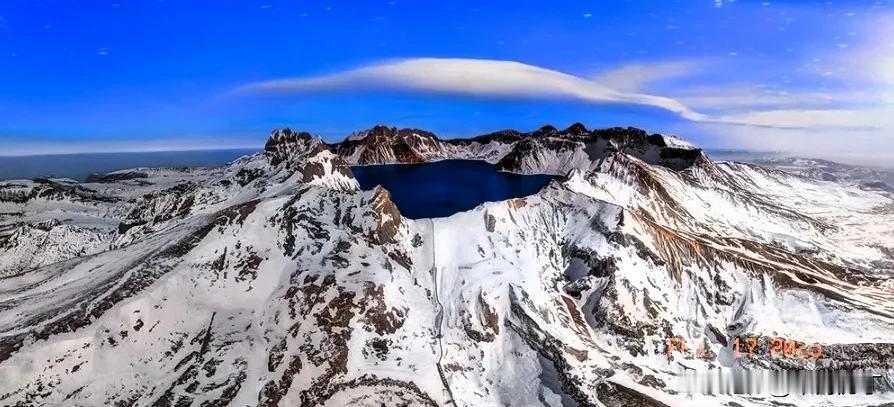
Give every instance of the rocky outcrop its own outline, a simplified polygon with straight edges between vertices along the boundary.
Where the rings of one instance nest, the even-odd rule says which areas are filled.
[[[86,179],[85,183],[109,183],[130,180],[139,180],[148,178],[148,173],[137,171],[131,171],[122,171],[110,173],[91,173]]]
[[[326,186],[332,188],[347,190],[357,190],[358,186],[348,165],[341,157],[331,151],[328,145],[319,138],[311,136],[308,132],[295,132],[290,129],[281,129],[273,132],[265,145],[265,154],[271,166],[284,168],[291,174],[295,174],[302,183]]]

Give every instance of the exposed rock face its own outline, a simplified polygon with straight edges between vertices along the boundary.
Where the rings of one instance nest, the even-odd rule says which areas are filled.
[[[375,126],[371,130],[353,135],[344,141],[333,146],[333,150],[352,164],[366,165],[371,164],[402,163],[420,163],[442,158],[446,155],[446,150],[442,142],[432,133],[416,129],[399,129],[382,126]]]
[[[90,174],[85,181],[88,183],[106,183],[130,180],[136,180],[148,178],[148,173],[137,171],[122,171],[120,172],[115,172],[106,174],[96,173]]]
[[[444,140],[449,144],[462,146],[474,143],[486,144],[493,143],[511,144],[523,138],[524,134],[515,130],[508,129],[482,135],[467,139],[456,139]]]
[[[712,162],[699,151],[673,138],[626,127],[594,131],[576,123],[562,131],[549,125],[530,133],[504,131],[464,140],[439,140],[428,132],[378,127],[331,146],[304,132],[275,130],[261,153],[216,169],[140,169],[138,178],[119,172],[84,183],[45,179],[0,184],[0,405],[176,405],[180,406],[273,405],[548,405],[553,406],[776,405],[773,397],[688,395],[677,393],[676,381],[682,369],[777,368],[892,368],[894,358],[893,201],[878,190],[819,181],[753,165]],[[361,192],[346,163],[419,162],[446,158],[481,159],[516,172],[568,173],[566,177],[525,198],[485,203],[473,210],[438,219],[407,220],[383,187]],[[771,357],[772,341],[779,336],[798,346],[815,343],[824,350],[821,358]],[[735,358],[736,338],[755,338],[754,356]],[[835,396],[784,400],[799,405],[836,404]],[[667,352],[668,337],[684,339],[693,353]],[[853,403],[875,403],[871,395]]]
[[[309,155],[322,147],[324,143],[318,138],[314,138],[310,133],[304,132],[295,132],[287,128],[275,130],[265,144],[264,150],[266,155],[269,157],[271,165],[275,166],[287,161],[293,161],[300,162],[302,157]]]
[[[578,122],[573,124],[564,130],[563,133],[576,137],[586,136],[589,132],[589,131],[584,124]]]
[[[399,210],[392,200],[388,191],[381,187],[376,187],[373,191],[373,197],[370,203],[374,214],[373,218],[376,222],[373,240],[377,243],[393,243],[402,219]]]

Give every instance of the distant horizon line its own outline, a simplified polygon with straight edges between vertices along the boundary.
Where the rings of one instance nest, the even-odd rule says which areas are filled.
[[[13,154],[0,154],[0,158],[13,158],[34,157],[57,156],[91,155],[108,154],[134,154],[157,153],[178,153],[201,152],[227,151],[248,150],[255,150],[259,152],[263,149],[263,146],[246,146],[244,147],[201,148],[195,148],[161,149],[129,150],[105,151],[89,151],[61,153],[35,153]]]

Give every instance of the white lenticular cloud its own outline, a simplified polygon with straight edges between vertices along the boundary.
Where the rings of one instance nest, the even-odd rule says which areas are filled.
[[[676,100],[661,96],[616,90],[595,81],[548,69],[512,61],[468,59],[417,58],[367,66],[357,69],[323,76],[275,80],[252,84],[242,88],[239,92],[305,92],[342,89],[382,89],[479,96],[502,97],[541,97],[574,99],[591,103],[631,104],[655,107],[675,113],[683,118],[694,121],[705,121],[708,117],[692,110]]]
[[[675,113],[681,118],[694,122],[782,129],[877,129],[876,121],[879,117],[878,113],[843,109],[814,110],[792,109],[738,111],[708,115],[692,109],[678,99],[645,93],[640,90],[645,84],[683,75],[697,66],[684,62],[644,65],[631,65],[606,72],[594,79],[588,79],[549,69],[511,61],[474,59],[416,58],[370,65],[356,69],[327,75],[266,81],[250,84],[236,90],[236,94],[253,93],[303,93],[342,90],[394,90],[479,97],[524,98],[561,98],[596,104],[624,104],[654,107]]]

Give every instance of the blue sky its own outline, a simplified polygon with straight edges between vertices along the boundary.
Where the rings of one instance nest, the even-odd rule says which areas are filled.
[[[677,134],[702,146],[794,151],[808,154],[878,162],[894,158],[894,36],[891,1],[744,1],[697,0],[428,2],[416,1],[148,1],[56,1],[8,0],[0,3],[0,154],[241,147],[261,145],[272,128],[287,126],[307,130],[332,140],[379,123],[426,128],[446,137],[466,136],[502,128],[530,129],[548,123],[564,126],[578,120],[592,127],[630,125]]]

